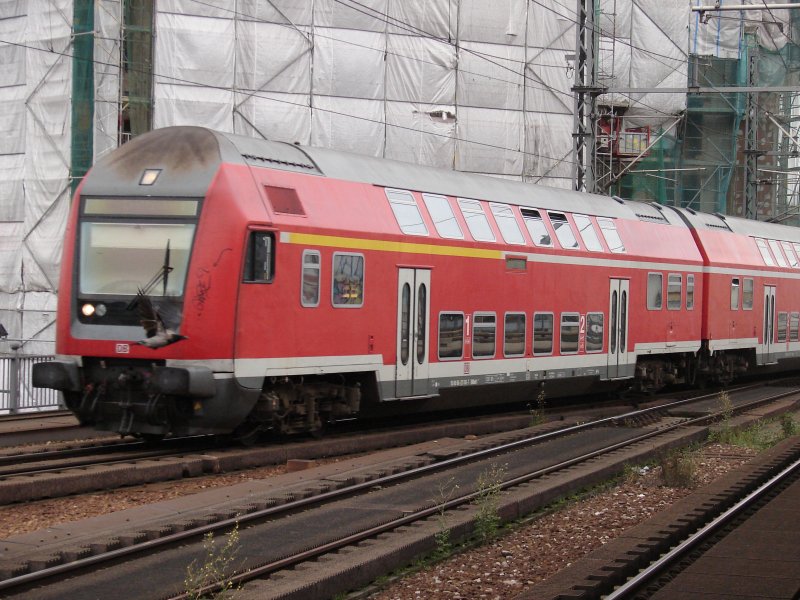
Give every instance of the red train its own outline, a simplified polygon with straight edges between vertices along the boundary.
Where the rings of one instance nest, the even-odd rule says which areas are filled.
[[[146,438],[172,434],[316,431],[329,421],[360,415],[428,410],[535,399],[543,387],[547,398],[626,386],[648,391],[674,382],[725,381],[754,368],[796,368],[800,345],[800,230],[789,227],[628,201],[215,132],[198,127],[174,127],[139,136],[96,164],[78,190],[66,233],[57,319],[57,361],[34,366],[33,385],[62,390],[66,403],[85,424]]]

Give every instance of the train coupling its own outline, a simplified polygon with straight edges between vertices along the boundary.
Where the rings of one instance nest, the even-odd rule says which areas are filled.
[[[32,366],[32,374],[31,379],[33,387],[46,388],[53,389],[64,392],[76,392],[80,391],[80,379],[78,366],[74,363],[59,361],[50,361],[46,362],[37,363]]]

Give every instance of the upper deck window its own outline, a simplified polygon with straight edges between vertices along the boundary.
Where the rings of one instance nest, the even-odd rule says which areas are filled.
[[[608,218],[598,217],[597,220],[604,238],[609,248],[612,253],[624,253],[626,250],[613,220]]]
[[[789,265],[793,268],[798,268],[800,265],[791,244],[788,242],[782,241],[781,245],[789,262]]]
[[[428,236],[428,231],[412,193],[406,190],[400,190],[387,188],[385,192],[393,212],[402,232],[409,235],[413,235]]]
[[[503,204],[491,203],[490,207],[502,236],[507,243],[521,245],[525,244],[525,240],[520,230],[513,212],[510,206]]]
[[[772,251],[773,255],[777,261],[778,265],[782,267],[788,267],[788,263],[782,252],[781,248],[779,244],[776,240],[768,240],[769,246]]]
[[[440,237],[452,239],[463,239],[464,235],[458,223],[448,200],[445,196],[432,194],[421,194],[436,229]]]
[[[761,254],[762,258],[767,266],[776,266],[775,260],[772,257],[764,239],[754,238],[757,246]]]
[[[587,250],[594,252],[602,252],[603,248],[599,240],[596,232],[590,218],[584,215],[576,214],[573,217],[581,237]]]
[[[474,200],[459,198],[458,203],[471,234],[476,241],[486,241],[495,242],[495,237],[482,206],[480,202]]]
[[[553,247],[553,242],[551,236],[544,223],[539,211],[532,209],[521,208],[521,213],[527,229],[535,245],[541,247]]]
[[[571,226],[569,223],[566,215],[562,213],[548,212],[549,217],[557,238],[564,249],[578,249],[579,245]]]

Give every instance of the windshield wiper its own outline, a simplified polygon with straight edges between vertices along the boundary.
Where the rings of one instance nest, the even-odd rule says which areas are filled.
[[[157,285],[159,281],[163,281],[162,296],[167,296],[167,290],[169,273],[174,269],[170,264],[170,239],[168,239],[165,251],[163,264],[154,275],[143,287],[139,289],[140,294],[147,295]],[[138,295],[126,308],[131,311],[136,305],[138,301]]]

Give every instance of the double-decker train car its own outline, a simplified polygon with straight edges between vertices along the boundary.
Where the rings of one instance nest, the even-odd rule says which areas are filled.
[[[77,190],[65,238],[57,321],[57,360],[34,366],[33,385],[61,390],[67,405],[85,425],[145,437],[207,433],[249,437],[264,429],[284,433],[315,431],[335,419],[534,400],[630,386],[644,391],[703,378],[724,381],[759,364],[788,365],[800,352],[798,334],[800,237],[794,229],[354,155],[221,133],[197,127],[174,127],[141,135],[98,162]]]

